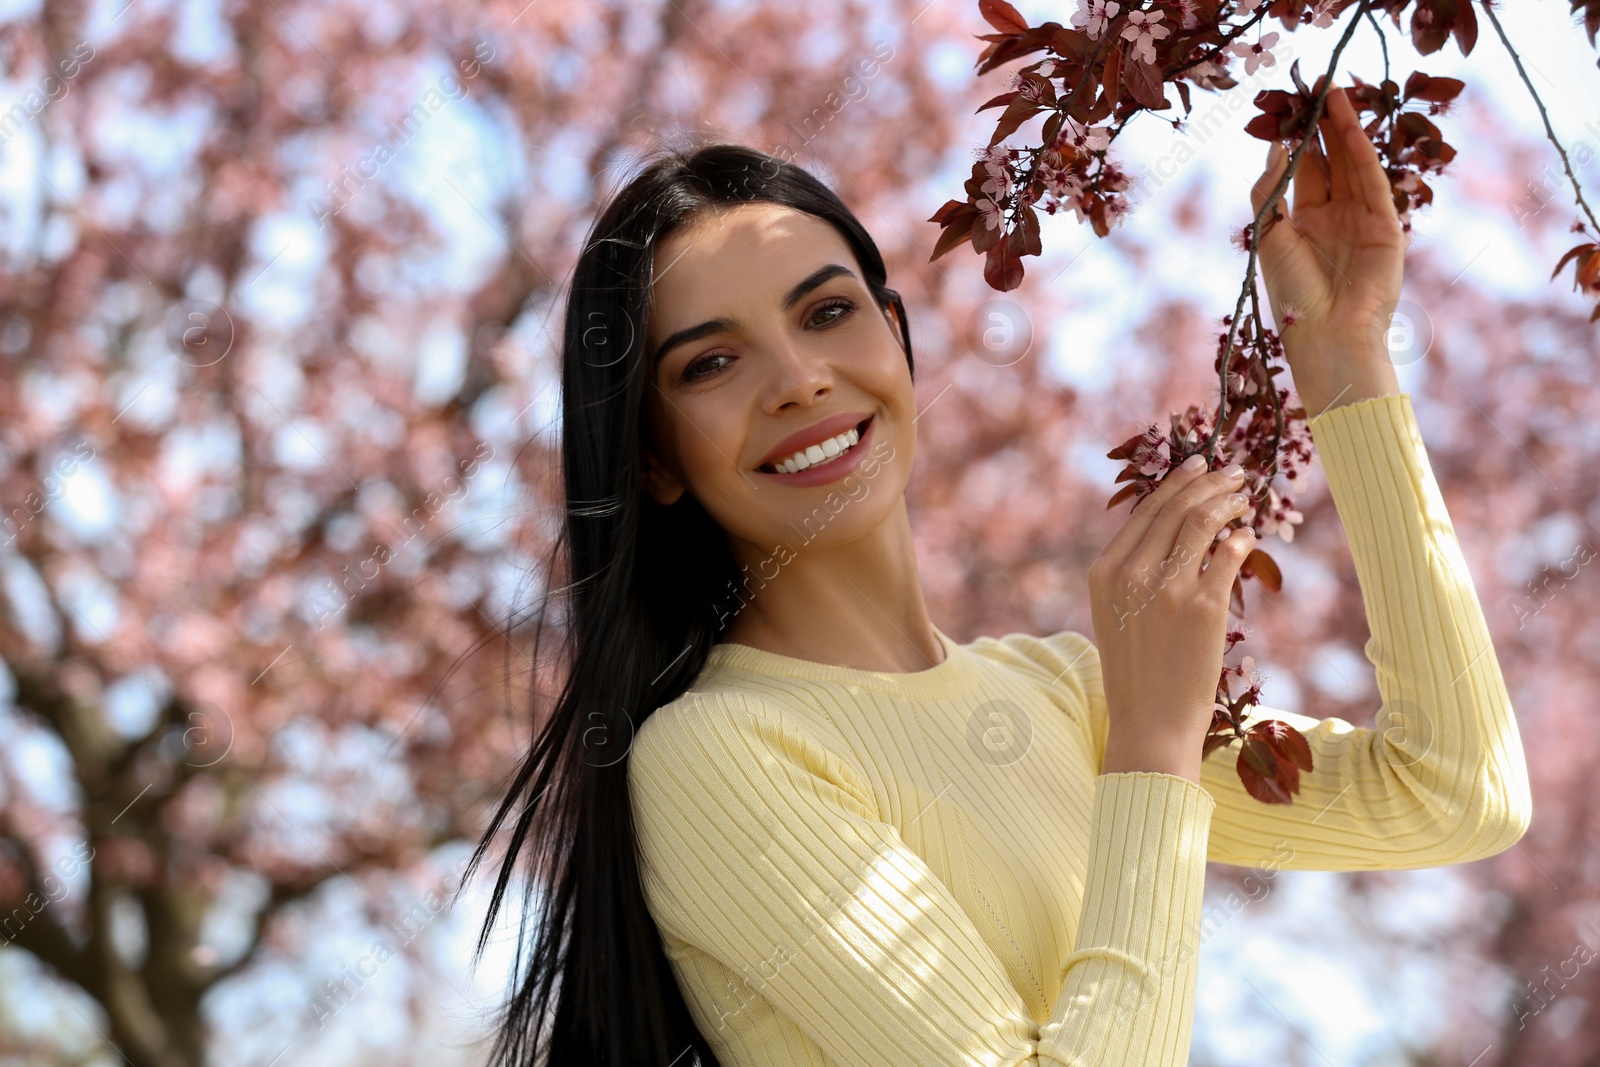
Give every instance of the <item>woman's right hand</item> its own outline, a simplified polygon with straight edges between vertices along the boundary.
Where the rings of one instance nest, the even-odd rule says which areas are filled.
[[[1210,728],[1223,662],[1229,601],[1235,577],[1256,541],[1250,528],[1234,529],[1224,541],[1215,541],[1220,530],[1249,505],[1238,491],[1243,479],[1226,471],[1206,472],[1202,469],[1175,468],[1140,502],[1088,571],[1095,641],[1100,655],[1109,724],[1107,745],[1101,773],[1142,770],[1176,774],[1199,782],[1203,742]]]

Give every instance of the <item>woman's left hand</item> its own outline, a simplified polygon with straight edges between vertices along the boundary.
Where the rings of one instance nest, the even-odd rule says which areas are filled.
[[[1258,254],[1275,323],[1282,324],[1285,306],[1293,309],[1294,323],[1280,332],[1298,393],[1312,416],[1331,404],[1399,391],[1386,343],[1389,318],[1398,303],[1407,243],[1384,168],[1343,88],[1335,86],[1327,97],[1319,128],[1329,152],[1324,156],[1314,136],[1293,176],[1293,209],[1281,198],[1277,209],[1286,216],[1264,230]],[[1274,141],[1265,172],[1251,190],[1253,210],[1258,213],[1285,170],[1289,151]]]

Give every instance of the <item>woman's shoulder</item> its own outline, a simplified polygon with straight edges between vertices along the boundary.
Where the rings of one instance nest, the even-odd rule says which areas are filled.
[[[835,731],[802,708],[790,706],[778,695],[726,686],[692,688],[653,711],[636,732],[629,750],[628,782],[635,796],[650,795],[669,809],[684,809],[686,792],[709,792],[727,797],[741,796],[761,782],[760,792],[787,789],[798,795],[830,790],[862,813],[876,810],[869,779]]]
[[[1076,630],[1063,630],[1041,635],[1014,631],[997,637],[980,637],[967,645],[974,654],[1040,679],[1048,686],[1064,685],[1082,690],[1086,679],[1097,678],[1100,668],[1098,650],[1090,638]]]
[[[795,755],[823,751],[836,756],[847,748],[828,718],[806,702],[792,697],[783,690],[758,690],[724,681],[708,681],[703,678],[683,693],[652,711],[635,732],[631,752],[648,760],[659,756],[668,759],[723,759],[736,752],[779,751]]]

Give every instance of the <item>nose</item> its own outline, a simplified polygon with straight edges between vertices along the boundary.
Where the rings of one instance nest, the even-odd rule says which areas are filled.
[[[792,405],[808,406],[830,393],[833,385],[833,374],[826,360],[798,345],[785,341],[774,348],[770,364],[772,369],[768,390],[768,410],[777,413]]]

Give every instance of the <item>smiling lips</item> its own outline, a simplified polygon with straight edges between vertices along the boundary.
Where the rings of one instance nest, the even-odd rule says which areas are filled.
[[[872,418],[871,413],[843,413],[823,420],[784,439],[765,458],[757,469],[765,473],[794,473],[831,460],[858,442]]]

